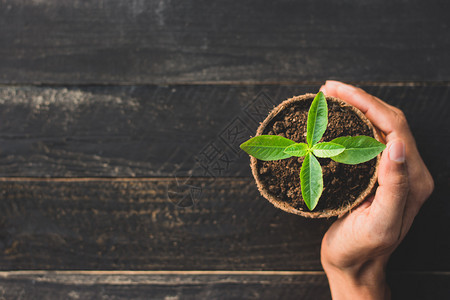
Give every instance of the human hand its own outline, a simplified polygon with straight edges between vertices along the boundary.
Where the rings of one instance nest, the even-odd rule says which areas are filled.
[[[378,172],[378,181],[379,185],[374,196],[370,197],[352,212],[334,222],[323,237],[321,252],[321,262],[328,277],[333,299],[385,299],[390,298],[390,292],[385,280],[385,267],[390,256],[403,239],[410,228],[414,219],[422,205],[431,193],[434,187],[433,179],[421,158],[403,112],[397,108],[390,105],[358,88],[335,81],[328,81],[320,88],[326,95],[337,97],[361,110],[385,138],[387,146],[382,154]]]

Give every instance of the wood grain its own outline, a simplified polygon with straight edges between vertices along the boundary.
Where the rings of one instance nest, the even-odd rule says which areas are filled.
[[[87,274],[81,275],[68,273],[63,275],[50,273],[35,275],[17,275],[11,274],[0,278],[0,295],[6,298],[16,297],[20,295],[20,299],[141,299],[280,299],[330,299],[327,281],[324,275],[296,274],[298,275],[228,274],[221,275],[209,274],[198,275],[182,274],[160,275],[145,275],[135,274],[119,275],[113,274],[93,275]]]
[[[0,181],[0,270],[237,270],[321,270],[319,253],[322,236],[333,220],[311,220],[292,215],[275,208],[259,195],[251,178],[213,178],[91,179],[7,180]],[[390,269],[410,271],[445,271],[450,269],[450,262],[446,259],[450,245],[446,237],[450,235],[449,203],[444,196],[427,201],[409,234],[391,261]]]
[[[0,182],[1,199],[0,204],[0,266],[1,270],[38,269],[148,270],[315,270],[320,268],[319,253],[321,238],[328,225],[326,221],[307,220],[275,209],[266,201],[260,198],[250,179],[226,180],[193,179],[176,181],[172,179],[149,180],[79,181],[75,182],[59,181]]]
[[[0,295],[6,299],[14,298],[27,299],[97,299],[101,298],[114,299],[175,299],[324,299],[330,299],[330,295],[327,280],[323,273],[294,272],[290,274],[283,272],[244,272],[240,273],[223,271],[219,274],[211,272],[174,272],[170,274],[162,272],[47,272],[43,271],[37,272],[1,272],[0,277]],[[450,292],[450,275],[446,273],[389,273],[389,281],[394,299],[409,299],[413,300],[434,299],[446,299]]]
[[[260,197],[250,175],[248,156],[237,150],[239,143],[250,136],[271,107],[292,96],[317,91],[322,81],[331,78],[353,82],[405,112],[420,151],[435,180],[436,190],[420,211],[406,239],[394,253],[388,266],[388,278],[395,299],[447,299],[450,294],[450,253],[449,145],[450,35],[450,2],[441,0],[369,1],[357,4],[350,1],[223,1],[141,0],[75,1],[0,0],[0,299],[330,299],[328,285],[319,260],[321,238],[333,220],[309,220],[280,211]]]
[[[139,84],[195,82],[276,82],[321,81],[331,77],[344,80],[387,81],[450,81],[450,57],[449,19],[447,13],[450,9],[448,1],[431,0],[392,1],[374,1],[357,4],[350,1],[318,1],[311,0],[274,2],[270,1],[214,1],[213,5],[208,1],[163,0],[159,1],[129,1],[125,0],[68,2],[61,1],[1,0],[0,9],[0,83],[28,84],[33,83],[58,84]]]
[[[138,177],[185,176],[250,177],[249,159],[239,148],[239,143],[255,134],[257,125],[274,105],[292,96],[317,91],[320,86],[312,85],[177,85],[173,86],[140,86],[118,87],[105,86],[77,87],[0,87],[0,177]],[[411,86],[399,85],[362,85],[367,91],[404,110],[425,161],[435,175],[444,181],[448,180],[449,144],[439,142],[448,139],[450,104],[448,100],[450,86],[424,83]]]

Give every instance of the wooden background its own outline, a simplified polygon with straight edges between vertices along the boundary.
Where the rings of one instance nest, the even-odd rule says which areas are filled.
[[[389,263],[389,281],[397,299],[448,299],[450,295],[450,258],[449,146],[450,34],[449,2],[436,0],[333,1],[329,0],[256,1],[112,0],[108,1],[0,0],[0,297],[7,299],[298,299],[330,299],[328,285],[319,260],[320,239],[333,220],[309,220],[279,211],[259,196],[249,170],[248,157],[237,150],[238,143],[252,134],[270,107],[293,95],[316,91],[325,79],[337,79],[355,84],[404,110],[424,159],[435,179],[436,190],[422,209],[407,237]]]

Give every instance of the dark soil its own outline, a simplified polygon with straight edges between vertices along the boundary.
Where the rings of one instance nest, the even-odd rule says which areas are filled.
[[[318,158],[322,167],[324,182],[324,190],[317,206],[313,211],[320,211],[332,209],[336,209],[356,200],[360,193],[366,189],[375,170],[376,159],[357,165],[349,165],[335,162],[326,158]],[[278,199],[283,200],[293,207],[300,210],[309,211],[304,202],[301,193],[299,172],[304,158],[292,157],[287,159],[267,162],[258,160],[257,167],[261,181],[268,192]],[[267,124],[263,134],[278,135],[300,142],[306,143],[307,114],[313,98],[309,100],[295,102],[279,113]],[[364,135],[373,137],[373,134],[369,128],[352,110],[337,103],[328,101],[328,126],[320,142],[327,141],[343,136],[353,136]]]

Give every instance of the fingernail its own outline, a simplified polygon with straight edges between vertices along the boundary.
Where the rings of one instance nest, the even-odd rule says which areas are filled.
[[[393,141],[389,146],[389,157],[391,161],[395,161],[396,162],[401,163],[405,162],[405,157],[406,153],[405,148],[405,144],[401,141]]]

